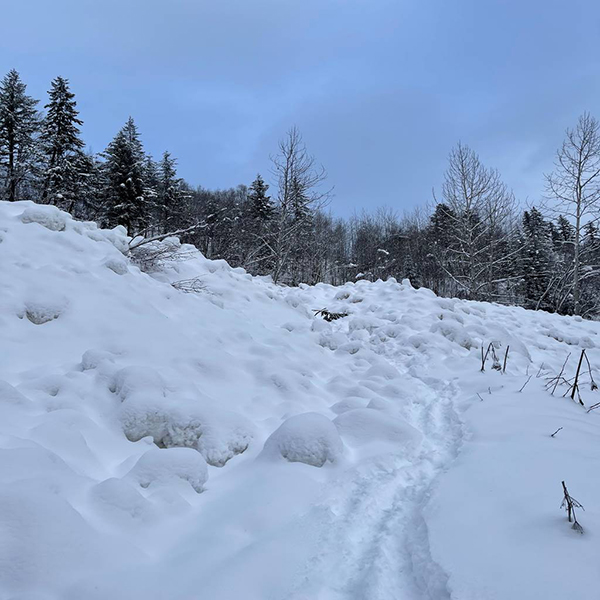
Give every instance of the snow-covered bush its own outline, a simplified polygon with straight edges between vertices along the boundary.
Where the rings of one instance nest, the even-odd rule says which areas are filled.
[[[268,457],[282,457],[290,462],[300,462],[321,468],[326,462],[334,462],[340,458],[343,452],[343,444],[335,427],[331,421],[319,413],[303,413],[289,418],[266,440],[261,456]]]

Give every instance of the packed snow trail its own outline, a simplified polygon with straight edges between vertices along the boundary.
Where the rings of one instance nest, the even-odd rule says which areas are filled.
[[[545,377],[557,373],[569,351],[575,357],[585,348],[596,373],[600,324],[489,304],[438,298],[431,292],[395,280],[286,288],[204,257],[192,247],[165,240],[171,258],[145,274],[126,257],[128,240],[122,227],[109,231],[75,221],[53,207],[20,202],[0,206],[0,599],[106,600],[232,600],[454,600],[563,598],[570,589],[578,600],[595,600],[600,578],[595,562],[594,532],[600,531],[599,478],[588,477],[600,467],[599,415],[544,390]],[[573,535],[558,509],[557,487],[562,478],[585,507],[585,536]],[[507,373],[480,369],[480,350],[492,341],[500,353],[510,346]],[[349,315],[330,324],[313,314],[322,307]],[[183,293],[170,283],[196,281],[195,293]]]

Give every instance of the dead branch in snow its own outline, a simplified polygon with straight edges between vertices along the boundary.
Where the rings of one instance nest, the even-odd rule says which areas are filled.
[[[568,517],[568,521],[573,523],[572,528],[576,531],[582,534],[584,531],[581,525],[578,523],[575,512],[575,508],[580,508],[583,510],[585,510],[583,506],[569,494],[566,485],[564,481],[562,481],[562,484],[564,496],[560,507],[566,510]]]
[[[324,308],[318,310],[314,310],[315,316],[322,316],[325,321],[330,322],[334,321],[341,318],[348,316],[348,313],[339,313],[331,312]]]

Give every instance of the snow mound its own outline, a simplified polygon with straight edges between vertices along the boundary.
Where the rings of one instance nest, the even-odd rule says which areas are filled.
[[[64,231],[68,222],[71,218],[68,214],[59,210],[56,206],[50,205],[34,205],[25,209],[21,216],[21,221],[26,224],[33,223],[39,224],[52,231]]]
[[[124,401],[135,393],[141,394],[146,393],[163,396],[165,395],[165,384],[158,372],[151,368],[140,366],[129,366],[118,371],[115,376],[114,383],[111,390],[118,395]]]
[[[58,297],[53,298],[49,297],[36,297],[25,300],[25,306],[24,313],[29,321],[37,325],[44,324],[59,318],[69,304],[66,299]]]
[[[124,275],[129,272],[129,268],[127,263],[124,259],[117,257],[111,257],[104,261],[104,266],[112,271],[118,275]]]
[[[160,485],[168,485],[179,480],[186,481],[197,493],[201,493],[208,478],[207,463],[198,452],[188,448],[175,448],[159,449],[155,448],[144,453],[126,477],[134,480],[143,488]]]
[[[343,444],[335,427],[331,421],[319,413],[307,413],[290,417],[266,440],[262,455],[266,457],[282,457],[290,462],[298,462],[317,467],[322,467],[327,462],[336,462],[343,454]]]
[[[407,449],[414,449],[420,444],[423,436],[420,432],[404,420],[373,408],[358,408],[340,414],[333,422],[344,442],[351,446],[357,447],[376,442],[383,442]]]
[[[23,407],[30,405],[30,401],[16,389],[7,382],[0,379],[0,406],[13,405]]]
[[[127,397],[121,408],[120,417],[125,435],[130,441],[137,441],[148,436],[152,437],[155,444],[161,448],[192,448],[199,451],[209,465],[222,467],[233,457],[246,451],[254,436],[254,431],[250,422],[241,415],[213,407],[204,406],[172,397],[166,398],[162,395],[162,386],[156,385],[157,393],[153,395],[138,392]]]

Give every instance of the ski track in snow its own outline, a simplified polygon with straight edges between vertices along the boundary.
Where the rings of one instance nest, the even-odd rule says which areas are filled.
[[[322,503],[332,517],[327,529],[328,534],[320,543],[323,549],[307,566],[304,582],[289,596],[290,600],[317,598],[321,600],[443,600],[451,597],[446,587],[447,576],[431,556],[428,533],[422,511],[429,497],[429,491],[437,476],[447,468],[458,452],[463,436],[463,425],[454,406],[454,397],[461,392],[454,383],[427,377],[419,395],[414,398],[409,422],[425,434],[423,449],[410,461],[392,453],[380,456],[345,473],[333,486],[335,496],[340,497],[339,488],[344,490],[340,500]],[[407,378],[414,379],[406,369],[392,342],[388,340],[384,357]]]

